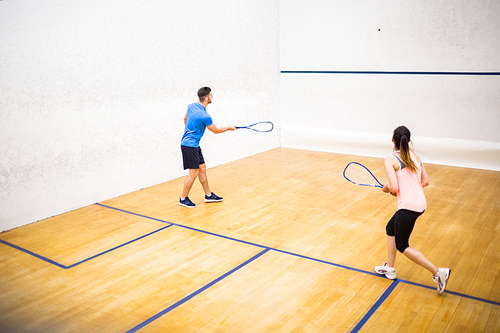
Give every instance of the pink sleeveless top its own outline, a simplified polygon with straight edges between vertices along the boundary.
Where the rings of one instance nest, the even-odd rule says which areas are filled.
[[[406,168],[397,153],[392,155],[397,159],[401,166],[400,170],[396,172],[399,189],[397,193],[397,210],[404,209],[417,212],[423,212],[427,207],[426,200],[421,182],[422,165],[419,159],[414,152],[410,150],[410,154],[413,161],[417,168],[417,172],[413,172]]]

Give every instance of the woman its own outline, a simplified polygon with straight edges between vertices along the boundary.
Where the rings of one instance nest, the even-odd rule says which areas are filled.
[[[397,197],[397,211],[386,226],[386,232],[388,236],[388,261],[382,266],[375,266],[375,272],[385,276],[389,279],[396,279],[395,263],[396,251],[403,253],[409,259],[430,271],[433,275],[433,279],[437,284],[437,290],[439,294],[444,292],[451,270],[447,268],[438,268],[433,264],[419,251],[409,246],[409,238],[414,227],[416,219],[427,209],[423,188],[429,184],[428,176],[419,156],[409,148],[410,132],[404,125],[394,129],[392,140],[395,148],[395,153],[387,157],[384,162],[388,178],[389,184],[384,185],[382,191]]]

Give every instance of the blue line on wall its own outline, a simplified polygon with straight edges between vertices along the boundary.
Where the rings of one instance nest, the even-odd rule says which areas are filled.
[[[390,75],[434,75],[467,76],[496,76],[500,75],[500,72],[442,72],[408,71],[281,71],[282,74],[364,74],[373,75],[377,74]]]

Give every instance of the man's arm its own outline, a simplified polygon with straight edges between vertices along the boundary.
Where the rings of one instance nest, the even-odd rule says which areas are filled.
[[[215,134],[217,134],[225,132],[229,130],[232,131],[236,130],[235,126],[223,127],[218,127],[213,123],[209,126],[206,127]]]

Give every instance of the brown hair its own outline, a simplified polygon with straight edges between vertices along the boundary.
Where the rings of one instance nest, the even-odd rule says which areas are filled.
[[[408,128],[404,126],[400,126],[394,130],[393,135],[393,139],[396,149],[400,151],[400,155],[401,159],[405,166],[412,172],[416,172],[417,168],[413,161],[411,157],[409,145],[411,134]]]
[[[198,90],[198,94],[197,92],[200,102],[202,102],[203,101],[205,97],[209,95],[211,91],[211,88],[207,87],[203,87]]]

